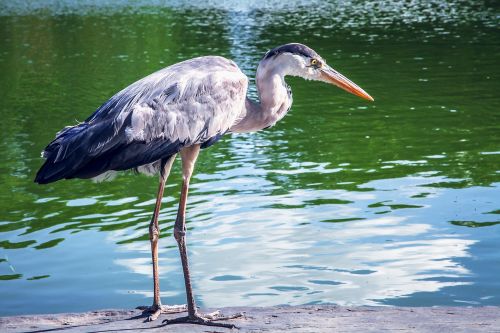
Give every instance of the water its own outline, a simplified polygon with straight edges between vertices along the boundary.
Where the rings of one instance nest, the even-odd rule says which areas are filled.
[[[200,155],[188,207],[188,238],[194,288],[200,306],[311,304],[430,306],[435,305],[500,305],[500,159],[499,74],[500,39],[497,11],[492,2],[365,2],[291,2],[286,5],[272,2],[262,9],[257,2],[189,6],[180,0],[165,8],[160,2],[148,5],[141,2],[31,1],[25,4],[1,1],[0,12],[0,180],[0,315],[76,311],[106,308],[128,308],[152,302],[152,278],[147,230],[158,180],[144,176],[122,175],[112,182],[99,184],[81,180],[63,181],[43,187],[31,182],[41,162],[40,152],[60,128],[84,119],[116,91],[158,68],[198,55],[217,54],[233,58],[253,80],[256,64],[267,49],[293,40],[307,44],[373,96],[377,102],[368,103],[331,86],[290,78],[295,101],[290,114],[274,128],[255,134],[229,136]],[[177,248],[171,233],[179,192],[180,177],[177,164],[169,180],[161,214],[160,266],[163,303],[184,303],[184,289]]]

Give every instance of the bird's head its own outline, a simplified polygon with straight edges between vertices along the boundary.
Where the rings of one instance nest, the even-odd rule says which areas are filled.
[[[289,43],[268,51],[261,61],[265,68],[279,72],[283,76],[289,75],[301,77],[305,79],[326,82],[337,86],[344,90],[367,100],[373,101],[374,99],[360,87],[334,69],[330,67],[322,57],[312,49],[302,44],[296,43]]]

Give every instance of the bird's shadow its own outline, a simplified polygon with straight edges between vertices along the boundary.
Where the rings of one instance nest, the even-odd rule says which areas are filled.
[[[35,333],[52,332],[63,331],[76,328],[89,327],[97,324],[89,324],[87,325],[69,325],[66,327],[62,327],[47,329],[28,331],[25,333]],[[102,330],[88,331],[86,332],[90,333],[95,333],[114,332],[131,331],[135,331],[139,328],[135,327],[136,328],[122,328]],[[142,313],[133,316],[129,318],[121,319],[115,321],[120,321],[137,320],[144,319],[143,322],[147,322],[149,317],[146,311],[143,311]],[[152,329],[164,327],[167,324],[162,324],[149,327],[141,327],[140,330]],[[112,322],[112,320],[104,323],[99,323],[98,325],[106,324]]]

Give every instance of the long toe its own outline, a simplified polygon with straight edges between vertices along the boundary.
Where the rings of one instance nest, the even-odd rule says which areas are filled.
[[[162,305],[142,306],[138,306],[136,309],[142,310],[144,315],[148,315],[147,321],[152,321],[157,320],[161,313],[168,314],[179,313],[187,311],[187,305],[183,304],[185,305]]]
[[[196,314],[189,316],[181,317],[169,320],[164,320],[163,323],[167,325],[172,324],[190,323],[191,324],[211,326],[221,327],[228,328],[237,328],[236,324],[228,323],[222,323],[218,321],[221,321],[233,319],[245,317],[243,313],[239,313],[228,316],[225,316],[220,313],[220,311],[216,311],[211,313],[203,315]]]

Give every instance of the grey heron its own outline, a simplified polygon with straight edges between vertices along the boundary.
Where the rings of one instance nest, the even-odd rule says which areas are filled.
[[[292,43],[274,48],[266,53],[259,63],[256,74],[258,102],[247,98],[248,79],[233,61],[217,56],[204,56],[180,62],[153,73],[134,83],[117,93],[96,110],[90,117],[80,124],[63,128],[42,153],[45,162],[36,175],[35,182],[42,184],[54,182],[61,179],[82,178],[107,178],[116,172],[131,169],[148,174],[159,174],[159,185],[156,202],[149,229],[153,269],[154,304],[146,309],[151,313],[149,320],[156,320],[161,313],[187,311],[188,315],[167,322],[183,322],[228,327],[233,325],[213,322],[227,317],[202,315],[197,309],[192,289],[187,253],[185,211],[190,181],[200,149],[207,148],[219,140],[224,134],[257,131],[273,126],[286,115],[292,105],[292,93],[285,81],[285,76],[296,76],[311,80],[327,82],[365,99],[373,101],[372,97],[354,83],[332,68],[312,49],[302,44]],[[183,270],[186,290],[187,306],[171,307],[162,305],[160,298],[158,255],[159,224],[158,218],[166,181],[177,153],[181,155],[183,180],[177,216],[174,227],[174,236],[178,244]]]

